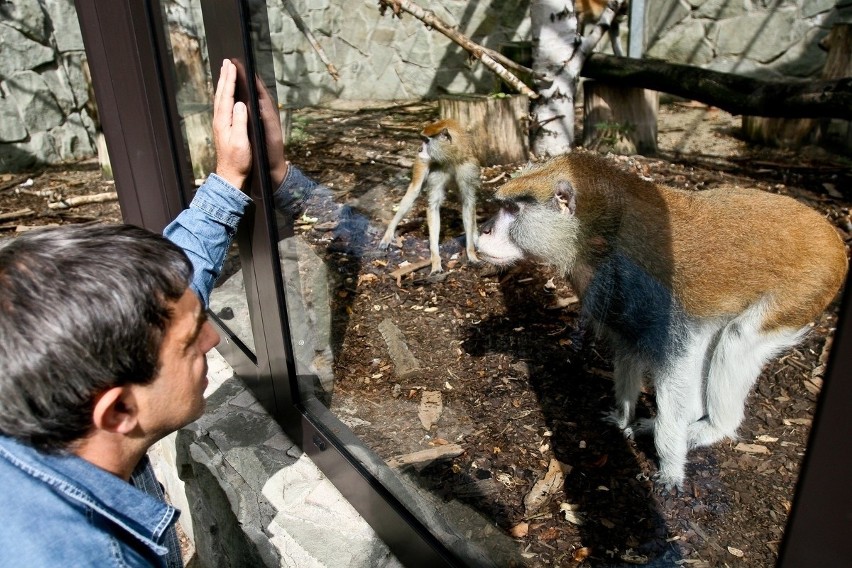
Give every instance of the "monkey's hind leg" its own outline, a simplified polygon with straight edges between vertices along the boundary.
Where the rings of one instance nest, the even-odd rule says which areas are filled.
[[[429,172],[429,163],[419,158],[415,162],[412,171],[412,179],[397,209],[397,211],[385,232],[379,244],[379,248],[383,250],[388,248],[389,245],[394,238],[397,226],[409,211],[420,194],[426,177]]]
[[[667,488],[682,486],[688,449],[688,427],[703,415],[702,388],[702,376],[707,348],[712,336],[709,330],[692,329],[686,344],[678,348],[672,347],[667,360],[663,361],[651,368],[656,394],[657,415],[653,422],[654,441],[659,460],[659,472],[657,476],[657,482]]]
[[[431,176],[428,180],[428,196],[429,202],[427,210],[427,221],[429,236],[429,240],[431,264],[431,274],[439,273],[443,271],[440,255],[440,208],[444,201],[445,195],[445,181],[439,181],[439,176]]]
[[[462,217],[465,233],[465,243],[468,262],[478,265],[479,261],[475,248],[478,238],[478,233],[476,219],[476,203],[477,195],[480,185],[480,167],[473,162],[459,166],[456,178],[456,184],[459,190],[462,204]]]
[[[689,425],[688,436],[690,448],[710,445],[726,438],[736,438],[738,428],[743,420],[746,399],[767,361],[779,353],[799,342],[806,330],[782,329],[766,332],[761,330],[764,308],[760,306],[753,306],[724,326],[712,351],[705,393],[706,416]]]

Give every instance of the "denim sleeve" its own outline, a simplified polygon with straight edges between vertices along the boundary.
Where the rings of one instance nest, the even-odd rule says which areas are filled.
[[[215,174],[210,174],[205,183],[200,187],[188,208],[181,212],[175,220],[166,227],[163,235],[184,250],[193,265],[193,277],[191,285],[205,306],[209,305],[209,297],[215,283],[221,272],[227,252],[246,209],[251,202],[251,198]],[[275,207],[295,217],[301,214],[306,202],[314,192],[318,184],[309,178],[296,167],[290,163],[286,176],[273,196]]]
[[[296,167],[290,164],[284,179],[273,195],[274,206],[276,210],[287,214],[293,217],[297,217],[301,215],[309,198],[310,198],[319,184],[308,177]]]
[[[209,297],[217,278],[221,272],[224,261],[239,222],[252,199],[215,174],[210,174],[204,184],[200,187],[188,208],[181,212],[175,220],[165,228],[164,236],[183,249],[193,265],[193,275],[191,286],[206,307],[209,303]]]

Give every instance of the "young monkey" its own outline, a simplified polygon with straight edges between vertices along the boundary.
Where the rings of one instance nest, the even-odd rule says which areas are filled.
[[[578,34],[583,37],[587,26],[596,24],[607,5],[609,0],[575,0],[575,10],[578,23]],[[614,55],[623,57],[624,53],[620,38],[620,24],[627,17],[629,2],[625,0],[621,5],[618,12],[616,13],[608,30],[607,30],[611,43]]]
[[[483,227],[477,246],[481,259],[506,266],[529,256],[550,263],[566,275],[581,299],[582,314],[613,346],[616,408],[607,418],[630,436],[642,430],[652,431],[660,463],[657,480],[666,487],[681,486],[688,450],[735,436],[743,417],[746,398],[768,360],[802,340],[810,324],[827,306],[844,282],[847,269],[846,250],[834,227],[815,211],[793,199],[753,189],[721,188],[702,191],[678,190],[655,184],[623,171],[597,155],[573,152],[531,169],[501,186],[496,195],[503,208]],[[657,419],[634,422],[636,405],[645,374],[649,374],[656,393]]]
[[[480,165],[475,155],[469,135],[456,120],[443,119],[425,126],[420,134],[423,142],[412,169],[411,181],[403,198],[379,245],[380,249],[386,249],[394,238],[397,225],[410,210],[425,184],[428,196],[427,221],[429,236],[432,274],[443,271],[439,252],[440,208],[444,201],[447,189],[451,187],[457,187],[462,203],[462,215],[466,241],[466,251],[469,262],[476,263],[478,259],[475,250],[475,243],[477,235],[476,218],[476,196],[480,186]]]

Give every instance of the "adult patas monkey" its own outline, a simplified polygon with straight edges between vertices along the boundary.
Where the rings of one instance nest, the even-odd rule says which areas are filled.
[[[475,250],[475,241],[477,236],[476,219],[476,196],[480,186],[480,165],[474,154],[469,135],[454,119],[443,119],[425,126],[421,133],[422,145],[413,166],[411,181],[403,198],[379,245],[382,249],[387,248],[393,239],[397,225],[410,210],[425,184],[428,196],[427,221],[429,236],[432,273],[442,272],[439,250],[440,208],[444,201],[447,189],[452,186],[457,187],[462,203],[462,215],[466,241],[466,251],[469,262],[478,262]]]
[[[743,418],[745,399],[767,360],[801,340],[813,319],[829,304],[844,281],[847,268],[846,250],[835,229],[816,212],[790,198],[756,190],[731,188],[687,192],[658,185],[623,171],[593,154],[572,153],[531,169],[502,186],[495,195],[503,207],[483,228],[477,244],[481,259],[500,265],[509,265],[527,256],[548,262],[565,274],[581,298],[582,313],[613,345],[616,408],[607,418],[630,436],[640,430],[652,430],[660,463],[658,481],[667,487],[681,485],[688,450],[734,436]],[[656,393],[657,419],[634,422],[636,404],[645,373],[651,377]]]

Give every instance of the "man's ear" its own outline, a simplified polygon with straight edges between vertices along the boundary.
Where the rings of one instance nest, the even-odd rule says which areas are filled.
[[[108,432],[122,434],[126,434],[135,429],[138,423],[137,409],[131,389],[123,386],[110,388],[97,398],[93,412],[94,428]]]

